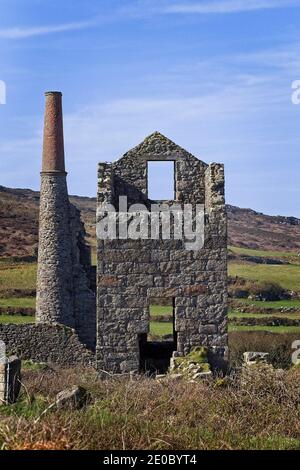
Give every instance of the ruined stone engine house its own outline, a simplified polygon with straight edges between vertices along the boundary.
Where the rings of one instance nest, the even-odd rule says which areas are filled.
[[[47,91],[44,132],[43,163],[41,175],[40,214],[36,320],[38,326],[64,325],[74,329],[81,345],[95,353],[97,369],[115,373],[142,371],[168,364],[172,355],[187,355],[194,346],[207,346],[211,365],[223,365],[227,357],[227,228],[224,195],[224,165],[213,163],[208,165],[195,157],[158,132],[153,133],[140,144],[113,163],[99,162],[97,204],[98,219],[107,203],[116,206],[118,218],[124,216],[118,204],[119,196],[126,196],[129,204],[142,204],[148,208],[153,202],[148,196],[147,170],[149,162],[173,161],[174,169],[174,200],[165,203],[204,205],[204,245],[198,250],[186,250],[183,240],[173,239],[105,239],[97,238],[97,274],[94,282],[89,250],[84,241],[84,227],[80,219],[80,212],[69,203],[65,172],[61,93]],[[159,303],[160,299],[172,306],[173,316],[173,336],[169,341],[149,341],[150,305],[154,302]]]

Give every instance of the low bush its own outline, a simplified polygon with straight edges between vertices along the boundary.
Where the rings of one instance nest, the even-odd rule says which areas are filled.
[[[234,278],[229,276],[229,281],[228,292],[230,297],[235,298],[251,298],[257,300],[268,301],[272,301],[288,299],[290,298],[290,294],[283,288],[279,284],[272,282],[262,282],[247,280],[238,277]]]
[[[292,346],[293,342],[300,339],[299,334],[293,333],[278,334],[265,331],[234,331],[229,333],[229,340],[230,362],[231,367],[237,367],[241,365],[242,361],[242,356],[245,351],[257,351],[268,352],[270,355],[270,362],[276,367],[284,368],[285,369],[291,367],[292,363],[291,361],[293,351]]]
[[[27,307],[22,307],[24,308],[18,307],[13,307],[7,306],[9,307],[0,307],[0,315],[4,315],[21,316],[35,316],[35,308]]]

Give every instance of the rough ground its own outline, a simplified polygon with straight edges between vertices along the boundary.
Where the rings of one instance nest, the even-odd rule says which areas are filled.
[[[29,370],[23,365],[22,391],[18,402],[12,406],[0,405],[0,448],[24,450],[33,449],[118,449],[179,450],[200,449],[204,450],[217,449],[229,450],[238,449],[300,449],[299,369],[279,372],[270,370],[253,370],[241,380],[240,376],[225,379],[217,378],[197,383],[189,383],[183,380],[168,380],[160,381],[141,376],[130,379],[122,377],[99,381],[92,370],[49,368],[32,364]],[[86,387],[91,397],[90,404],[79,410],[59,409],[55,407],[56,393],[75,385]]]

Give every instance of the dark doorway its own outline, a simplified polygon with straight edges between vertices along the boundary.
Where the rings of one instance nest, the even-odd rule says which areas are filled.
[[[140,371],[152,375],[165,373],[169,367],[172,354],[177,348],[177,335],[175,329],[174,300],[173,298],[156,298],[154,299],[150,299],[149,311],[150,315],[150,334],[141,334],[139,339],[140,359]]]

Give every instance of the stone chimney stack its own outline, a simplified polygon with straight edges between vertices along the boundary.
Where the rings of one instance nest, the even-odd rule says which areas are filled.
[[[60,323],[71,327],[75,326],[73,303],[72,249],[72,242],[70,224],[70,206],[67,187],[64,156],[63,125],[61,92],[45,92],[46,100],[44,127],[43,156],[41,178],[39,228],[38,266],[37,283],[36,320],[39,323]]]

